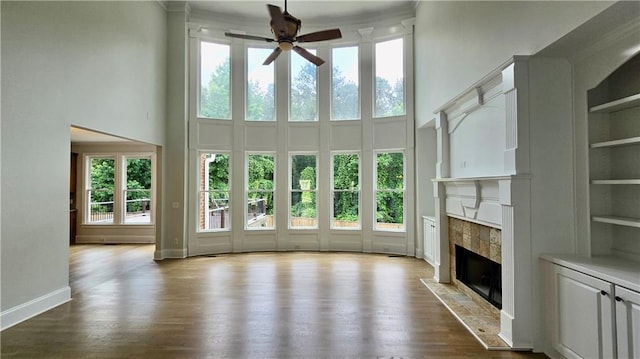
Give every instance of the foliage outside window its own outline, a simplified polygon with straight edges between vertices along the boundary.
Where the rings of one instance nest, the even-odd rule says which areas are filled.
[[[335,229],[360,229],[359,200],[359,162],[360,164],[359,155],[354,153],[342,153],[340,154],[334,154],[332,158],[332,209],[333,207],[331,227]]]
[[[275,121],[275,92],[274,69],[274,61],[267,66],[263,65],[264,59],[268,57],[273,50],[262,48],[247,48],[247,74],[246,119],[250,121]]]
[[[331,97],[331,120],[352,120],[360,118],[359,79],[359,65],[358,46],[346,47],[334,48],[332,51],[332,74]]]
[[[376,43],[375,48],[375,103],[374,116],[378,117],[397,116],[405,114],[404,99],[404,63],[403,38]]]
[[[231,222],[230,199],[230,158],[229,154],[221,153],[201,153],[199,160],[200,164],[199,185],[199,231],[210,231],[229,230]]]
[[[230,46],[208,42],[200,42],[200,93],[199,116],[208,118],[221,119],[231,119],[231,103],[230,80],[231,76],[230,59]]]
[[[317,228],[316,200],[317,160],[315,154],[298,154],[290,156],[290,228]]]
[[[114,224],[114,211],[115,169],[115,158],[111,157],[92,157],[88,159],[89,168],[89,179],[90,187],[87,191],[88,204],[89,208],[87,217],[84,222],[96,224]]]
[[[290,121],[317,121],[317,66],[298,55],[290,56],[291,62],[291,73],[290,79],[291,83],[290,94]],[[316,50],[308,49],[309,52],[316,55]]]
[[[125,161],[126,163],[126,179],[125,202],[125,215],[124,219],[125,223],[140,224],[151,224],[151,187],[152,183],[151,170],[151,158],[127,157]]]
[[[246,223],[247,229],[275,229],[274,214],[274,203],[275,157],[271,154],[249,154],[247,157],[247,214]]]
[[[376,154],[376,187],[375,191],[376,199],[376,220],[375,229],[380,230],[401,231],[405,229],[404,220],[404,194],[405,190],[404,169],[404,156],[402,152],[381,152]]]

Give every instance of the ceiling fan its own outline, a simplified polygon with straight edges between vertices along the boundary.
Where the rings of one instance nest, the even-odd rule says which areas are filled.
[[[301,21],[287,12],[287,1],[285,0],[285,9],[283,13],[280,7],[273,5],[267,5],[271,19],[270,24],[274,38],[240,34],[229,32],[225,32],[225,36],[253,40],[257,40],[269,42],[277,42],[278,46],[273,51],[264,62],[263,65],[269,65],[279,56],[282,51],[287,51],[292,50],[317,66],[323,65],[324,61],[303,48],[293,44],[296,43],[312,42],[338,39],[342,37],[341,33],[339,29],[332,29],[315,32],[297,36],[301,26]]]

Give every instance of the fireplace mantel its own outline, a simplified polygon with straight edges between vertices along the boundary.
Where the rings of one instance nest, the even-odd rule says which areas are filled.
[[[512,349],[530,349],[543,340],[542,329],[541,300],[537,294],[543,291],[537,257],[544,252],[566,252],[573,235],[572,221],[562,219],[557,213],[571,213],[573,200],[571,189],[573,178],[569,170],[573,164],[567,153],[571,153],[571,145],[566,139],[572,137],[570,122],[571,114],[571,79],[570,66],[564,60],[521,56],[515,56],[435,111],[436,149],[436,177],[433,181],[435,202],[436,236],[434,259],[434,279],[442,284],[451,282],[449,250],[448,218],[452,217],[499,229],[502,237],[501,259],[502,267],[502,308],[500,312],[500,336]]]
[[[495,228],[502,229],[502,214],[501,201],[507,203],[511,195],[509,182],[519,180],[529,180],[531,176],[525,175],[508,175],[506,176],[470,177],[458,178],[440,178],[432,180],[436,187],[434,192],[438,193],[438,183],[443,185],[445,201],[445,211],[448,216],[461,219]]]

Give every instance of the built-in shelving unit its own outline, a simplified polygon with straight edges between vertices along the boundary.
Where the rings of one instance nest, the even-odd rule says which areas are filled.
[[[635,107],[640,106],[640,94],[634,94],[634,95],[623,98],[605,103],[597,106],[590,107],[589,112],[594,113],[610,113],[615,112],[626,109]]]
[[[601,142],[594,143],[590,145],[590,148],[599,148],[616,147],[623,146],[640,144],[640,137],[634,137],[630,138],[627,138],[616,140]]]
[[[592,255],[630,255],[636,258],[640,258],[637,248],[640,237],[640,71],[640,55],[637,55],[612,73],[596,87],[588,91],[589,121],[589,149],[590,183],[591,243]]]
[[[617,225],[633,227],[640,228],[640,219],[634,218],[621,217],[609,216],[592,216],[592,220],[597,222],[613,224]]]
[[[600,185],[640,185],[640,179],[621,179],[619,180],[593,180],[592,179],[591,184]]]

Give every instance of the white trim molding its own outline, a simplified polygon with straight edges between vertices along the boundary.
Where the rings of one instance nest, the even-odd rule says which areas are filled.
[[[66,286],[22,304],[6,310],[0,314],[0,322],[1,330],[4,330],[58,306],[71,300],[71,290],[69,286]]]
[[[187,250],[185,249],[165,249],[163,250],[156,250],[154,253],[154,260],[173,259],[182,259],[187,257]]]

